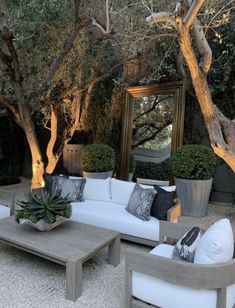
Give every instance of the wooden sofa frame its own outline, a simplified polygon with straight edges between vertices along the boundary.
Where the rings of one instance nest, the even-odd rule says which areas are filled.
[[[14,192],[3,189],[0,189],[0,204],[6,206],[10,208],[10,214],[11,216],[14,215],[15,211],[15,194]],[[3,203],[5,204],[2,204]]]
[[[206,265],[194,264],[170,259],[128,249],[127,251],[126,264],[126,287],[125,308],[147,308],[156,307],[151,305],[133,297],[132,294],[132,271],[134,271],[154,277],[158,278],[173,284],[208,290],[212,289],[217,291],[217,303],[216,308],[226,308],[226,299],[227,287],[235,283],[235,259],[232,260],[226,263],[214,265]],[[160,221],[160,242],[162,243],[166,237],[178,239],[191,227],[188,226]]]

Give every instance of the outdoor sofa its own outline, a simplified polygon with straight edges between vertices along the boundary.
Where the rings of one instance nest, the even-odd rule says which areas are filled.
[[[105,180],[91,179],[87,179],[83,193],[83,197],[84,201],[80,202],[72,202],[72,215],[70,219],[83,223],[105,228],[117,231],[121,233],[121,238],[124,239],[148,245],[155,246],[159,240],[159,220],[153,217],[151,217],[149,221],[144,221],[134,216],[127,211],[126,208],[131,195],[136,184],[132,182],[123,181],[112,178],[109,178]],[[167,215],[168,221],[176,222],[178,217],[180,214],[180,205],[178,201],[168,212]],[[175,186],[170,187],[165,187],[165,190],[175,190]]]

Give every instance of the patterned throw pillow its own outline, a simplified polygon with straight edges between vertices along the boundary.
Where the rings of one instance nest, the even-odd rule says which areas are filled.
[[[156,193],[154,189],[145,189],[141,187],[137,184],[134,189],[129,200],[126,210],[130,213],[144,221],[149,220],[150,220],[150,211],[153,200]]]
[[[179,239],[174,248],[172,256],[172,259],[178,260],[182,260],[184,261],[193,263],[194,259],[194,257],[197,245],[202,236],[202,232],[200,228],[198,227],[194,227],[185,233],[181,239]]]
[[[83,201],[82,197],[83,195],[83,191],[85,186],[86,180],[85,178],[75,179],[70,179],[66,177],[62,176],[54,176],[53,175],[52,180],[51,190],[54,190],[61,189],[62,195],[63,197],[68,196],[71,201],[74,202],[78,201]]]

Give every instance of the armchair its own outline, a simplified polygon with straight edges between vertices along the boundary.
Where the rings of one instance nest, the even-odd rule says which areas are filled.
[[[202,265],[173,260],[171,258],[173,246],[165,244],[160,244],[149,253],[151,254],[131,250],[127,250],[126,267],[126,308],[145,308],[156,307],[179,308],[192,308],[196,307],[205,308],[232,308],[235,302],[235,261],[234,259],[226,263],[213,265]],[[163,242],[164,238],[168,237],[178,239],[190,228],[187,226],[160,221],[160,242]]]

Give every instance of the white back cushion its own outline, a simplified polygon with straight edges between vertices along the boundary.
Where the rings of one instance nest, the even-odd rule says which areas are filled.
[[[103,201],[108,202],[106,201],[111,201],[110,184],[110,178],[104,179],[92,179],[86,178],[86,182],[83,193],[83,199],[88,200],[92,200]]]
[[[112,202],[118,203],[123,205],[126,206],[127,206],[128,202],[136,184],[132,182],[130,182],[119,180],[112,178],[111,181],[111,194]]]
[[[203,235],[198,244],[195,252],[194,263],[201,264],[211,264],[224,263],[229,261],[233,258],[234,246],[233,233],[230,222],[229,220],[225,218],[218,221],[210,227],[208,229]]]

